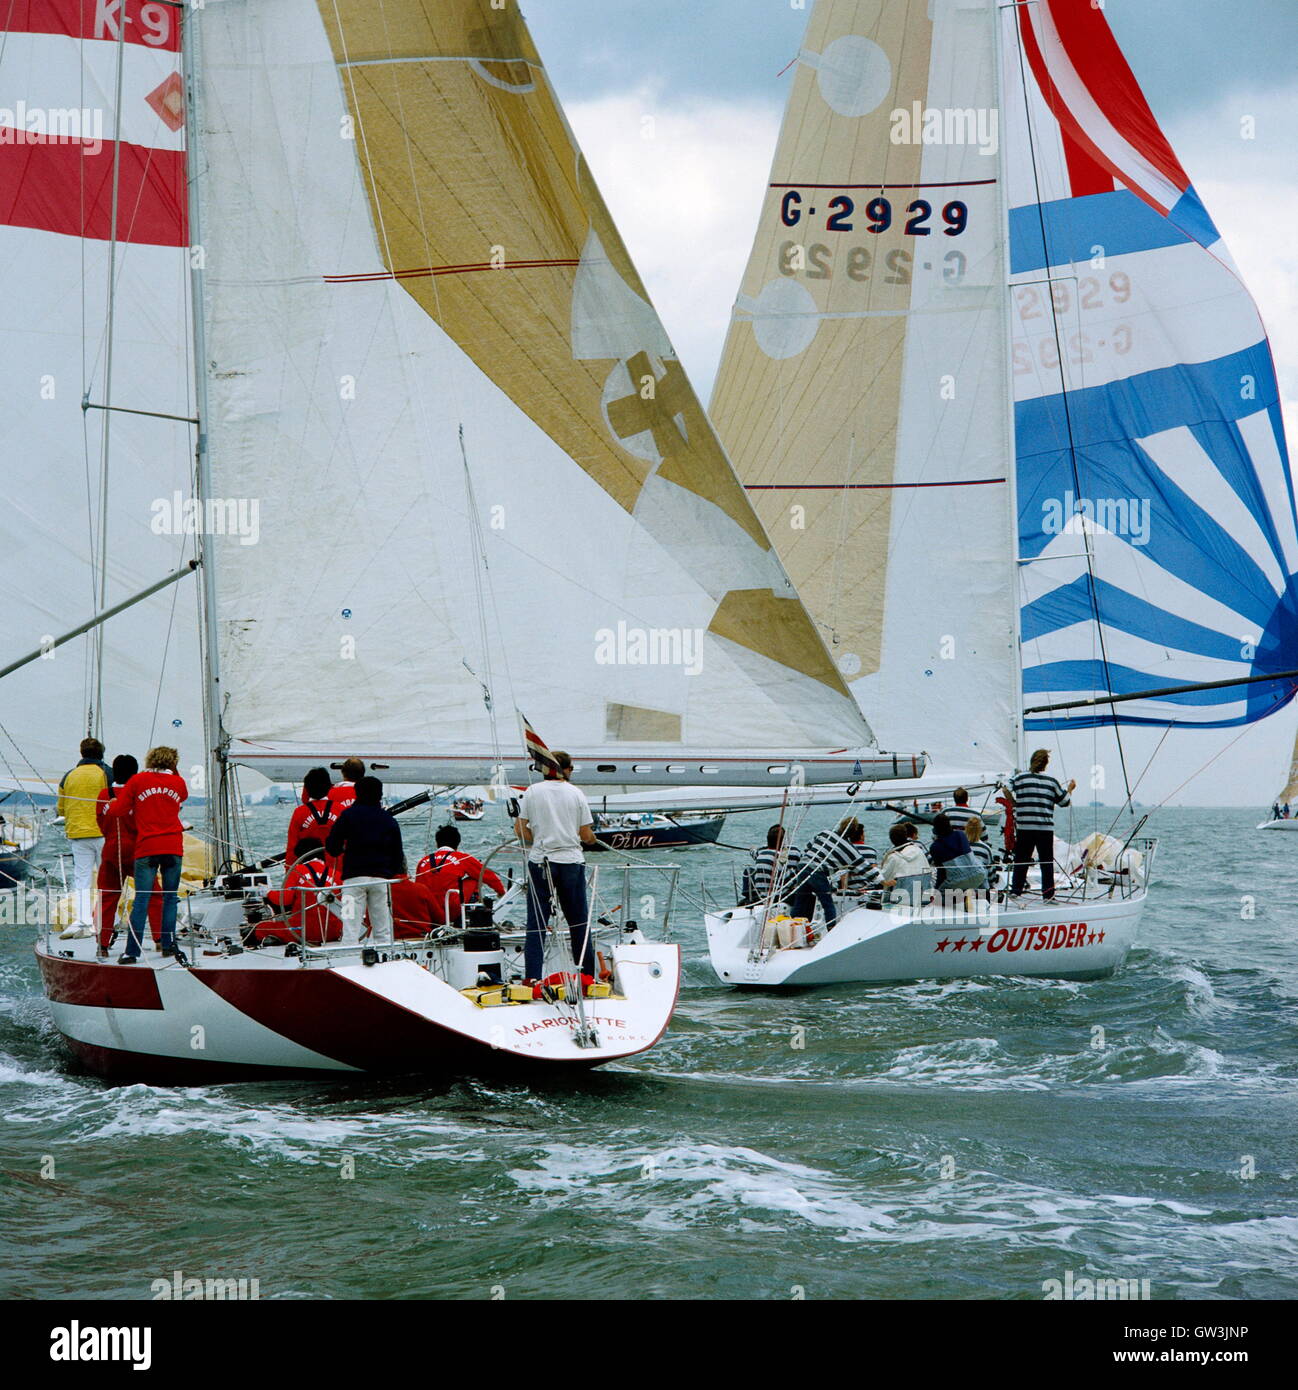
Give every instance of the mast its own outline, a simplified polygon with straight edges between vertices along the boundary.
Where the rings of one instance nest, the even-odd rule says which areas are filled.
[[[1020,557],[1017,484],[1017,440],[1013,378],[1010,374],[1002,398],[1005,414],[1008,551],[1008,578],[1011,596],[1011,631],[1014,689],[1021,695],[1023,688],[1023,667],[1021,646],[1022,612],[1019,577]],[[1002,235],[1002,257],[1004,350],[1012,363],[1013,343],[1010,227],[1009,166],[1005,160],[998,183],[998,213]],[[1001,130],[1006,128],[1006,95],[1008,88],[1004,66],[1004,47],[999,30],[1004,12],[998,7],[994,12],[996,60],[994,64],[995,106],[1000,114]],[[1012,747],[1016,771],[1024,766],[1023,715],[1017,707],[1013,715]]]
[[[207,500],[211,494],[211,469],[208,448],[208,383],[203,272],[205,264],[200,187],[200,121],[197,88],[200,7],[182,9],[181,51],[185,87],[186,155],[189,223],[189,243],[196,416],[198,421],[195,448],[195,493],[200,515],[207,515]],[[218,863],[227,856],[232,833],[226,755],[227,736],[222,722],[219,647],[217,637],[214,550],[207,533],[201,526],[196,540],[200,559],[199,618],[203,645],[203,720],[207,834]]]
[[[116,273],[118,248],[118,224],[121,174],[121,154],[122,98],[126,19],[123,15],[118,23],[114,104],[113,158],[109,240],[104,398],[105,406],[111,408],[114,346]],[[110,408],[104,418],[100,465],[97,608],[101,610],[107,607],[109,482],[111,415]],[[88,731],[93,737],[102,737],[104,688],[104,633],[97,629],[95,639],[96,691]]]

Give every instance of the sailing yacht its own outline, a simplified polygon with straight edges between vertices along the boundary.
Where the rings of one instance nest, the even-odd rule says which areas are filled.
[[[180,960],[146,950],[135,968],[96,959],[95,942],[42,933],[35,950],[57,1028],[79,1058],[109,1077],[167,1080],[501,1065],[589,1066],[644,1051],[668,1026],[680,977],[679,948],[616,914],[596,926],[602,978],[584,987],[556,931],[546,995],[510,985],[520,966],[520,889],[419,943],[249,945],[246,927],[269,883],[244,850],[239,769],[295,784],[309,767],[359,755],[384,782],[508,787],[532,776],[518,731],[519,708],[574,757],[576,783],[594,787],[776,787],[922,775],[923,754],[881,752],[734,474],[599,196],[517,8],[476,0],[414,0],[99,6],[52,0],[11,14],[0,69],[27,106],[73,107],[86,92],[103,122],[56,136],[47,124],[0,144],[3,427],[11,451],[42,463],[0,521],[12,626],[28,650],[4,667],[2,725],[31,776],[55,777],[88,726],[114,751],[177,743],[193,791],[204,794],[217,877],[182,905]]]
[[[711,408],[720,435],[787,567],[880,738],[925,748],[935,771],[974,766],[1004,778],[1062,730],[1113,727],[1220,728],[1268,716],[1293,698],[1298,651],[1298,535],[1276,380],[1264,327],[1215,226],[1153,116],[1102,12],[1087,0],[816,0],[800,54],[752,254],[738,295]],[[952,911],[940,903],[846,910],[828,934],[788,925],[787,884],[776,881],[766,901],[708,914],[711,963],[728,984],[774,985],[998,974],[1093,977],[1119,968],[1131,947],[1146,902],[1154,848],[1136,826],[1064,852],[1076,870],[1054,899],[987,900]]]
[[[1261,830],[1278,830],[1283,831],[1298,830],[1298,740],[1296,740],[1286,783],[1273,803],[1271,815],[1255,828]]]

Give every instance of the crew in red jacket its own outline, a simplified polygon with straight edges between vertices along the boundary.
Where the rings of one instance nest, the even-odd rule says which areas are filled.
[[[356,757],[349,757],[343,763],[341,768],[343,780],[332,786],[327,793],[334,806],[336,816],[356,802],[356,784],[365,775],[366,769],[363,761]]]
[[[323,844],[340,811],[333,798],[330,775],[326,768],[318,767],[309,770],[304,779],[302,803],[295,808],[290,817],[286,847],[286,863],[292,864],[298,841],[307,836]]]
[[[122,753],[113,760],[111,782],[99,794],[95,809],[96,819],[105,840],[97,880],[98,959],[106,959],[111,943],[123,885],[133,874],[135,855],[135,831],[132,822],[111,813],[116,794],[127,781],[138,772],[138,760],[131,755]],[[155,945],[160,939],[162,901],[159,894],[151,894],[149,906],[149,922]]]
[[[279,920],[257,925],[254,935],[257,941],[294,942],[304,940],[311,946],[341,940],[343,923],[328,907],[331,897],[317,891],[335,886],[341,882],[338,865],[325,855],[323,841],[306,835],[296,841],[292,850],[293,866],[285,876],[282,889],[270,892],[266,899],[279,915]]]
[[[434,895],[424,884],[403,876],[392,881],[390,886],[394,939],[409,939],[425,937],[437,926],[442,925]]]
[[[184,834],[180,811],[189,791],[177,769],[178,755],[176,749],[160,745],[150,750],[146,758],[146,770],[131,777],[118,793],[108,815],[130,819],[136,834],[134,870],[135,896],[129,923],[126,949],[117,964],[132,965],[139,959],[144,925],[151,899],[156,896],[154,877],[161,878],[161,954],[176,956],[175,931]]]
[[[461,837],[457,827],[446,825],[436,831],[434,852],[420,861],[416,871],[415,879],[430,889],[436,902],[440,921],[444,923],[458,920],[462,903],[477,899],[485,882],[488,889],[499,896],[504,894],[505,886],[499,876],[482,864],[477,858],[459,849]]]

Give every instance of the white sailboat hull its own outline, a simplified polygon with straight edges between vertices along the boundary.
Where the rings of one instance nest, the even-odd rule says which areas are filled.
[[[584,1000],[584,1014],[595,1041],[579,1046],[576,1006],[541,1001],[485,1007],[434,973],[425,950],[415,941],[379,949],[380,961],[366,966],[358,950],[303,963],[278,949],[239,953],[199,952],[184,966],[147,947],[139,964],[127,966],[96,960],[93,940],[43,941],[35,950],[56,1026],[71,1050],[92,1070],[114,1081],[191,1084],[215,1080],[354,1073],[447,1073],[586,1068],[643,1052],[664,1032],[674,1009],[680,974],[679,947],[657,943],[620,943],[610,951],[617,988],[613,997]]]
[[[812,946],[772,948],[755,955],[752,948],[762,933],[764,907],[742,908],[706,916],[706,928],[712,966],[723,983],[744,987],[783,987],[995,976],[1092,978],[1110,974],[1122,965],[1135,941],[1146,896],[1142,890],[1130,897],[1034,903],[973,913],[927,908],[852,909]]]
[[[1257,830],[1298,831],[1298,818],[1289,818],[1287,819],[1276,819],[1268,820],[1258,824]]]

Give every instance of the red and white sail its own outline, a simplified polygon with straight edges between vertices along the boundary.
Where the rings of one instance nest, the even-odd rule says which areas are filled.
[[[4,8],[0,41],[0,428],[6,483],[0,538],[5,567],[3,658],[17,658],[98,611],[100,546],[107,547],[107,606],[179,569],[195,553],[183,503],[191,494],[192,428],[182,422],[96,409],[109,404],[165,415],[192,416],[185,128],[180,67],[180,9],[174,5],[106,0],[14,0]],[[110,750],[142,753],[151,741],[177,744],[186,767],[202,761],[194,587],[188,580],[115,619],[104,631],[104,697],[99,726]],[[55,777],[73,763],[97,701],[94,635],[70,643],[6,679],[0,693],[0,749],[16,774]],[[109,313],[113,319],[112,377],[107,379]],[[107,430],[107,509],[100,515]]]
[[[1021,565],[1024,684],[1028,707],[1088,698],[1096,690],[1125,694],[1186,684],[1256,678],[1298,667],[1298,529],[1275,371],[1265,329],[1224,243],[1138,85],[1101,8],[1080,0],[1041,0],[1001,10],[1005,135],[1010,212],[1011,310]],[[1259,682],[1039,717],[1029,726],[1044,729],[1121,721],[1207,727],[1247,723],[1280,709],[1294,694],[1293,682]]]

